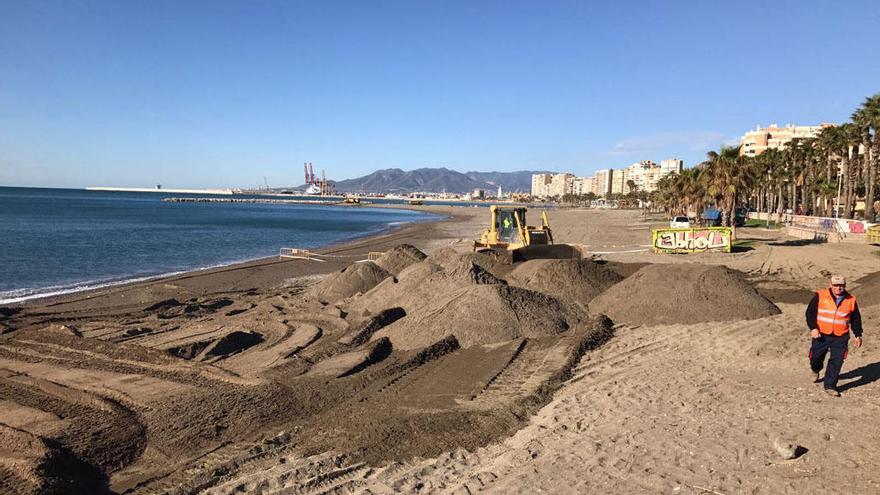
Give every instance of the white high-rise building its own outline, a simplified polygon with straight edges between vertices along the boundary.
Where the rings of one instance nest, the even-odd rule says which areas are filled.
[[[575,177],[573,174],[567,173],[561,173],[559,174],[554,174],[551,179],[548,192],[550,197],[560,197],[567,194],[571,194],[573,191],[573,184]]]
[[[573,182],[573,194],[578,195],[585,195],[589,193],[595,193],[596,183],[596,179],[594,175],[590,177],[576,177]]]
[[[611,191],[612,169],[604,169],[596,172],[595,179],[595,184],[593,192],[597,195],[605,198]]]
[[[611,181],[610,192],[613,194],[624,194],[629,191],[627,191],[626,183],[628,179],[627,169],[612,169],[611,172]]]
[[[532,176],[531,195],[534,197],[545,198],[549,196],[549,189],[552,179],[552,174],[544,173],[539,174],[533,174]]]
[[[660,166],[663,176],[673,173],[680,174],[683,170],[683,160],[675,158],[668,159],[660,161]]]
[[[799,126],[791,124],[782,127],[772,124],[764,129],[757,125],[755,130],[748,131],[741,139],[739,155],[752,156],[757,156],[767,149],[783,149],[793,138],[814,138],[818,136],[825,127],[834,127],[834,124],[827,123],[823,123],[815,126]]]

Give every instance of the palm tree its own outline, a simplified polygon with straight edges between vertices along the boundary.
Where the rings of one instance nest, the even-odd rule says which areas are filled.
[[[831,202],[829,198],[835,195],[839,195],[841,188],[840,166],[836,164],[841,160],[843,154],[842,149],[843,135],[840,127],[834,126],[823,128],[820,133],[817,142],[820,153],[824,156],[825,168],[824,178],[827,183],[836,185],[833,190],[827,187],[823,189],[823,202],[826,207],[826,216],[830,216]],[[840,209],[839,198],[834,202],[834,210],[836,213]]]
[[[861,137],[861,143],[864,148],[865,156],[865,216],[866,220],[873,223],[876,219],[876,212],[873,207],[876,193],[878,166],[880,159],[880,137],[878,133],[880,129],[880,92],[866,99],[864,103],[852,115],[853,121],[860,131]]]
[[[853,211],[856,198],[856,184],[858,171],[854,165],[858,158],[858,150],[861,138],[859,130],[854,124],[849,123],[839,126],[840,131],[840,139],[838,143],[842,155],[841,164],[841,172],[843,188],[843,216],[849,219],[853,218]]]
[[[634,181],[635,180],[629,179],[626,181],[626,185],[628,189],[628,192],[632,193],[637,191],[638,187]]]
[[[715,201],[722,211],[722,225],[732,225],[732,238],[736,238],[736,230],[734,218],[739,201],[752,186],[753,180],[746,158],[739,156],[739,147],[722,147],[720,152],[711,151],[707,153],[707,160],[703,163],[703,168],[707,192]]]
[[[793,210],[797,210],[798,206],[797,187],[804,187],[804,177],[806,170],[806,164],[805,164],[807,153],[802,138],[793,138],[786,146],[783,151],[784,156],[786,156],[788,165],[787,169],[789,192],[789,207]]]

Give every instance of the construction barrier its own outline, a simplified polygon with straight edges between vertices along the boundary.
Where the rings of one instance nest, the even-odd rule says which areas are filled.
[[[880,225],[875,225],[867,229],[867,242],[871,244],[875,244],[880,245]]]
[[[343,259],[358,258],[362,258],[363,254],[325,254],[312,252],[307,249],[295,248],[280,248],[279,257],[283,259],[301,259],[322,262],[326,262],[326,258]],[[376,259],[384,253],[380,252],[369,252],[369,259]],[[365,260],[354,260],[357,261],[367,261]]]
[[[302,259],[323,262],[326,261],[315,256],[320,256],[305,249],[291,248],[281,248],[279,254],[279,258],[298,259]]]
[[[658,229],[652,230],[652,249],[658,253],[690,253],[714,250],[726,252],[731,252],[731,227],[706,227],[704,228],[678,228]]]

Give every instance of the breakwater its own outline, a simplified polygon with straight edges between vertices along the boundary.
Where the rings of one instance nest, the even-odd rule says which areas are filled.
[[[293,204],[306,205],[310,204],[315,205],[334,205],[355,206],[368,203],[361,201],[357,202],[333,200],[328,200],[288,199],[247,198],[226,198],[204,197],[170,197],[162,199],[164,202],[181,203],[229,203],[252,204]]]
[[[113,187],[101,187],[91,186],[86,188],[87,191],[119,192],[134,193],[159,193],[166,194],[170,193],[175,194],[199,194],[230,195],[235,193],[230,189],[178,189],[174,188],[170,189],[164,189],[160,187],[152,188],[135,188]]]

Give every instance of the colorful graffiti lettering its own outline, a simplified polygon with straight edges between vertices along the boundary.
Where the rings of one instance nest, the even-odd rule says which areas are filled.
[[[731,229],[727,227],[717,227],[715,228],[671,229],[659,229],[653,231],[653,247],[655,252],[697,252],[711,250],[718,250],[730,252],[731,244]]]

